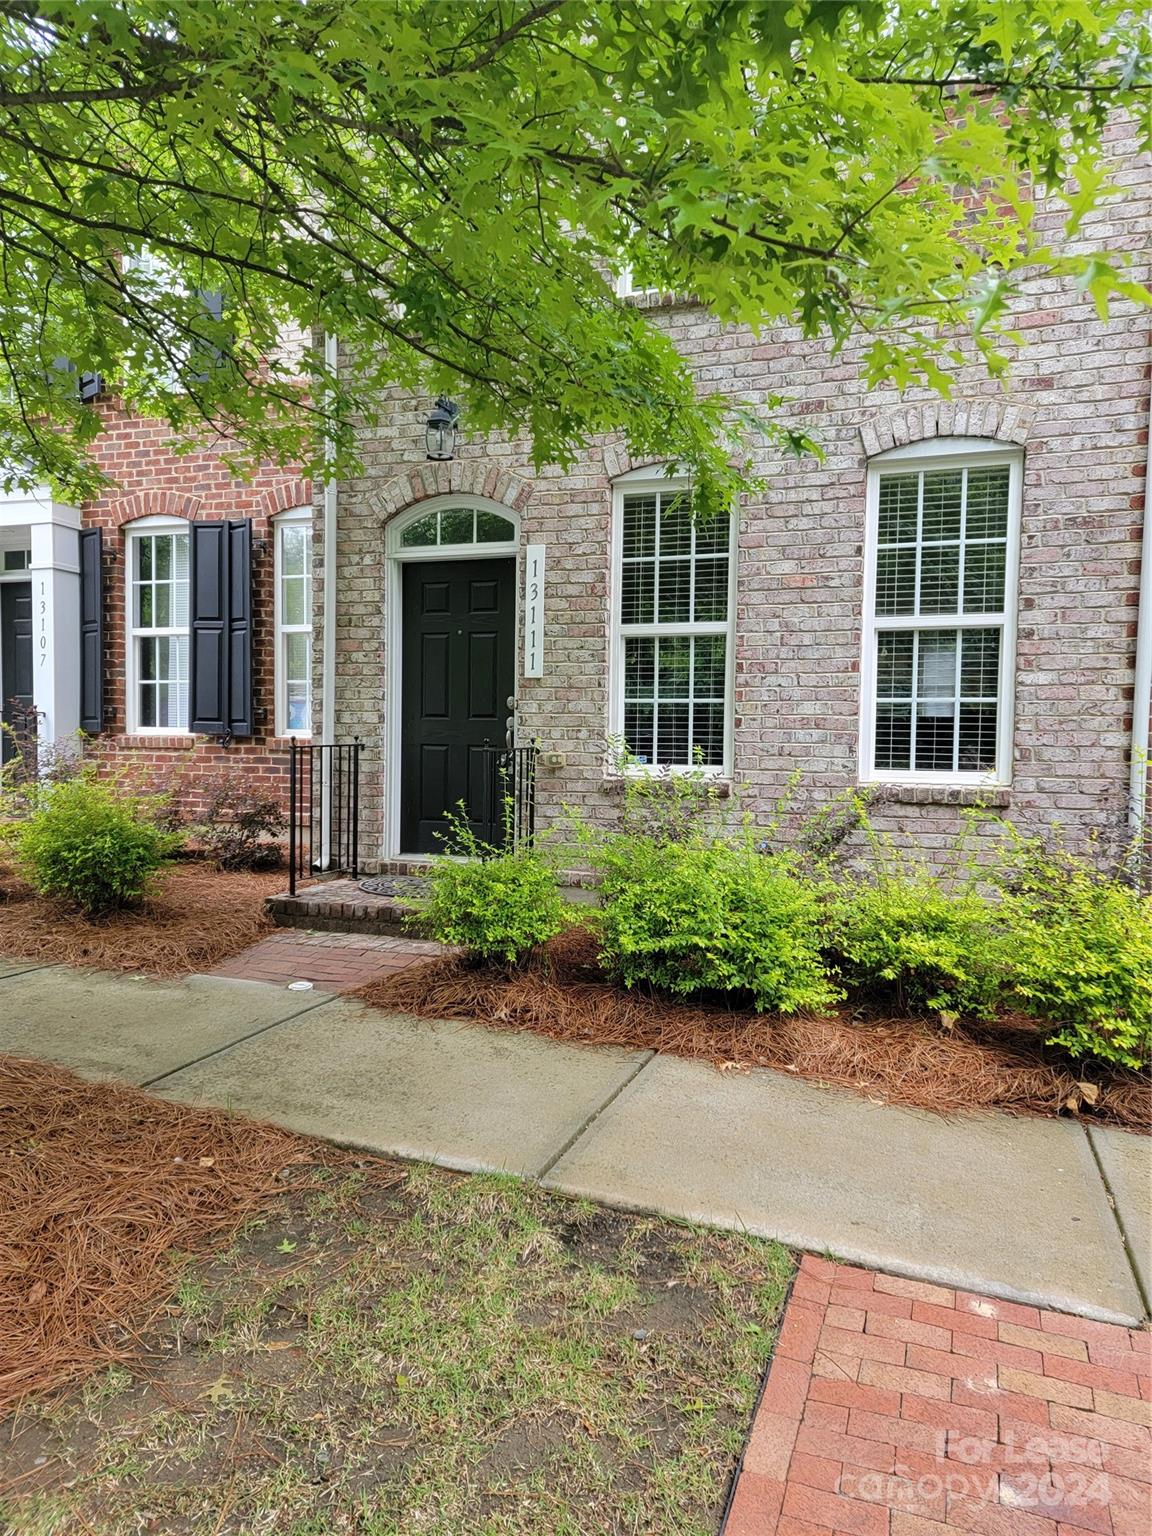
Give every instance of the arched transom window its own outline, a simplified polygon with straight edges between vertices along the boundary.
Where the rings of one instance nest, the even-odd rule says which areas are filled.
[[[448,546],[465,546],[509,543],[516,539],[516,527],[509,518],[489,509],[470,505],[450,505],[426,513],[407,523],[400,534],[400,548],[407,549]]]

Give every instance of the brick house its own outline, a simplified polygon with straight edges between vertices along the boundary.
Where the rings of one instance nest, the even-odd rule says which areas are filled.
[[[289,617],[304,625],[296,648],[309,649],[306,546],[310,546],[312,487],[298,472],[265,466],[249,481],[238,480],[213,448],[180,456],[164,445],[171,434],[165,423],[127,417],[111,403],[105,406],[106,432],[97,441],[101,466],[115,478],[116,490],[83,509],[82,526],[104,530],[105,611],[103,715],[100,749],[105,760],[151,764],[163,780],[173,775],[183,797],[195,806],[197,786],[229,769],[283,786],[288,728],[311,729],[307,690],[298,686],[309,662],[289,666]],[[168,687],[145,674],[164,675],[163,636],[148,634],[146,599],[155,594],[154,620],[162,619],[163,569],[169,560],[177,605],[179,580],[188,570],[188,523],[251,520],[251,730],[222,746],[219,736],[188,732],[191,691],[187,664],[171,645],[186,643],[180,635],[169,639]],[[158,666],[148,666],[154,646]],[[298,564],[299,578],[287,574]]]
[[[5,720],[13,723],[21,708],[35,709],[42,741],[65,742],[82,728],[93,738],[86,749],[110,765],[137,768],[144,779],[170,791],[185,810],[195,812],[205,786],[227,770],[240,770],[282,793],[286,775],[286,734],[309,728],[311,486],[294,471],[264,467],[248,482],[228,471],[222,442],[185,455],[172,451],[167,424],[126,414],[114,397],[102,393],[90,402],[105,426],[92,452],[114,484],[103,497],[76,509],[53,498],[51,492],[0,498],[0,602],[4,602],[0,652]],[[190,546],[193,526],[215,532],[231,524],[244,526],[250,592],[245,731],[192,730]]]
[[[605,744],[622,737],[637,758],[676,769],[699,759],[763,818],[798,771],[797,810],[813,809],[860,782],[877,787],[876,826],[933,852],[955,839],[966,803],[993,805],[1029,829],[1061,824],[1070,842],[1116,845],[1128,835],[1133,755],[1146,742],[1152,613],[1141,611],[1141,546],[1148,451],[1150,347],[1147,314],[1120,304],[1106,321],[1073,285],[1045,275],[1027,286],[1007,381],[993,381],[975,360],[958,371],[953,399],[867,388],[854,350],[832,359],[825,345],[785,328],[763,336],[720,324],[699,304],[653,293],[631,295],[673,339],[703,387],[756,398],[779,388],[826,451],[823,462],[754,450],[752,467],[768,488],[744,497],[729,528],[693,529],[665,465],[633,463],[619,441],[595,440],[572,469],[534,471],[524,442],[462,439],[451,463],[426,461],[427,402],[397,394],[362,441],[363,474],[328,489],[326,539],[316,529],[316,690],[327,690],[335,740],[363,739],[362,851],[371,863],[426,852],[444,808],[472,795],[485,743],[538,742],[537,813],[547,823],[568,803],[605,822],[618,816],[622,776]],[[1136,252],[1136,276],[1147,282],[1152,183],[1147,164],[1118,127],[1113,143],[1123,195],[1088,219],[1080,237],[1095,247]],[[1041,205],[1036,217],[1059,238],[1061,212]],[[336,574],[327,615],[322,554]]]
[[[573,468],[534,470],[524,442],[462,438],[450,463],[427,459],[428,402],[397,392],[362,440],[363,474],[311,491],[295,474],[266,471],[242,485],[213,452],[173,457],[162,425],[130,419],[100,398],[108,429],[97,447],[117,489],[80,511],[34,497],[0,502],[3,697],[29,693],[54,738],[85,724],[111,758],[149,763],[166,783],[196,784],[225,765],[282,777],[287,734],[364,743],[360,792],[361,859],[367,869],[429,851],[446,807],[479,797],[492,753],[508,740],[539,745],[535,808],[545,824],[569,803],[608,823],[618,816],[623,776],[610,742],[625,740],[634,758],[676,770],[696,760],[764,818],[797,773],[796,811],[813,809],[860,783],[876,786],[875,825],[932,853],[953,841],[966,803],[999,807],[1028,829],[1061,824],[1070,840],[1117,846],[1144,800],[1146,777],[1132,766],[1146,748],[1152,668],[1152,543],[1144,533],[1151,353],[1146,315],[1120,304],[1106,322],[1070,283],[1038,276],[1018,306],[1008,379],[993,382],[975,359],[958,370],[953,398],[868,388],[852,348],[838,357],[786,327],[761,336],[720,324],[699,304],[664,294],[630,294],[675,341],[702,387],[755,398],[779,391],[826,451],[822,462],[756,448],[750,466],[768,488],[745,495],[727,527],[694,528],[668,464],[633,463],[619,440],[594,440]],[[1136,277],[1149,281],[1150,169],[1118,126],[1113,141],[1122,195],[1086,220],[1080,238],[1094,247],[1136,252]],[[217,581],[204,614],[189,581],[189,542],[198,537]],[[1036,219],[1059,237],[1060,211],[1039,206]],[[188,672],[198,642],[203,678]]]

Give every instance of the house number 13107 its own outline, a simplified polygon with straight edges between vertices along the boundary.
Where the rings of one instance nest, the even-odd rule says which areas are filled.
[[[534,678],[543,676],[544,600],[545,545],[528,545],[526,549],[526,568],[524,618],[524,677]]]

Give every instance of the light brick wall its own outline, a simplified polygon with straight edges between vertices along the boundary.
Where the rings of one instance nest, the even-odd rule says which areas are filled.
[[[803,773],[797,808],[814,808],[856,783],[867,455],[893,443],[936,435],[999,436],[1025,446],[1014,772],[1006,813],[1028,828],[1063,823],[1071,840],[1121,837],[1126,807],[1140,542],[1148,452],[1150,340],[1146,316],[1121,303],[1106,322],[1068,282],[1042,277],[1031,283],[1015,318],[1021,333],[1005,383],[991,380],[975,359],[960,368],[950,403],[927,392],[868,389],[856,349],[832,358],[826,345],[784,327],[758,339],[745,329],[722,327],[699,305],[657,301],[653,314],[691,364],[702,391],[721,390],[756,400],[780,390],[790,398],[779,416],[802,423],[825,447],[823,463],[759,447],[752,465],[769,489],[746,497],[740,509],[735,697],[735,779],[755,813],[764,817],[797,768]],[[363,432],[364,474],[339,486],[336,737],[366,740],[364,792],[368,854],[387,846],[382,818],[385,764],[386,524],[402,507],[451,489],[493,496],[521,512],[523,541],[547,545],[545,676],[518,681],[521,734],[564,756],[562,770],[541,769],[538,806],[546,823],[567,800],[604,819],[618,815],[619,796],[605,777],[608,690],[611,482],[631,464],[618,441],[596,440],[573,469],[533,471],[525,443],[466,440],[451,466],[425,464],[423,425],[429,402],[396,394],[379,426]],[[1139,253],[1136,275],[1147,282],[1152,183],[1149,167],[1118,129],[1114,141],[1125,195],[1085,222],[1083,241]],[[875,810],[878,827],[933,852],[947,846],[961,826],[957,792],[901,789]],[[1038,221],[1059,236],[1059,210],[1040,207]],[[317,617],[324,581],[317,570]]]
[[[83,526],[104,529],[104,731],[91,750],[110,766],[126,766],[170,793],[182,808],[193,813],[202,803],[204,785],[226,771],[242,771],[255,789],[287,795],[287,743],[275,738],[274,659],[274,553],[272,516],[291,507],[312,504],[312,487],[294,470],[262,466],[249,482],[231,474],[223,458],[232,445],[223,440],[192,453],[178,454],[170,447],[171,430],[164,422],[128,415],[114,398],[98,402],[104,428],[92,450],[95,461],[115,482],[105,495],[81,509]],[[256,733],[224,749],[214,737],[184,735],[163,736],[126,733],[125,611],[126,601],[126,532],[137,519],[160,515],[206,520],[248,517],[253,520],[253,678]]]

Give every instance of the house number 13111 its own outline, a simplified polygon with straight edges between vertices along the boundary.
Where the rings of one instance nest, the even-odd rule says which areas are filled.
[[[526,567],[524,621],[524,676],[530,678],[543,677],[544,610],[543,606],[544,588],[545,545],[528,545],[526,549]]]

